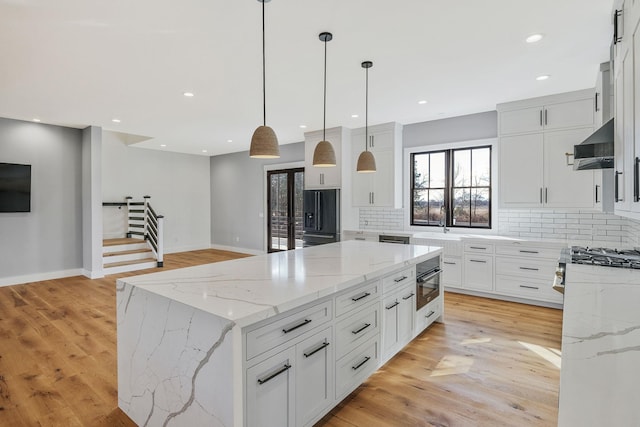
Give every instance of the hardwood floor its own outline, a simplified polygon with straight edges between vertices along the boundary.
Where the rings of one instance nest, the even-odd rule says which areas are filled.
[[[556,426],[559,376],[559,360],[562,311],[448,293],[445,297],[446,324],[435,324],[417,338],[325,417],[317,426]],[[117,407],[115,279],[142,273],[134,272],[109,276],[98,280],[76,277],[0,288],[0,426],[131,426],[135,425]],[[237,258],[245,255],[224,251],[204,250],[165,256],[165,270]]]

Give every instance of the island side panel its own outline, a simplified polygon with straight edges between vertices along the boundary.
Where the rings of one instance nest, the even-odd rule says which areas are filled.
[[[242,420],[234,420],[234,396],[239,396],[238,381],[233,380],[238,371],[234,367],[234,323],[197,309],[119,281],[117,290],[118,398],[118,405],[131,419],[141,426],[176,426],[199,425],[232,427]]]

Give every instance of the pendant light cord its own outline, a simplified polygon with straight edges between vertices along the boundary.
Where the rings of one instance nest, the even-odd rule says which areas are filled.
[[[368,69],[370,68],[366,68],[366,86],[365,107],[365,151],[368,151]]]
[[[324,44],[324,90],[323,113],[323,141],[326,141],[326,92],[327,70],[327,40],[325,37]]]
[[[265,43],[265,1],[262,1],[262,38],[263,74],[263,125],[266,126],[266,74]]]

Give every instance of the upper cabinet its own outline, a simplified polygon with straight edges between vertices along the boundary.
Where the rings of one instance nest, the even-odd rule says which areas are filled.
[[[316,145],[323,139],[323,130],[309,132],[305,132],[305,189],[326,189],[341,188],[342,182],[342,161],[343,157],[342,152],[344,147],[350,147],[350,129],[342,127],[337,127],[326,129],[326,140],[332,144],[336,155],[336,167],[317,167],[313,166],[313,156]]]
[[[368,138],[365,138],[365,128],[354,129],[351,136],[351,152],[352,196],[353,206],[362,207],[383,207],[402,208],[402,125],[395,122],[368,127]],[[376,164],[376,173],[358,173],[356,169],[358,157],[363,150],[367,149],[373,153]]]
[[[573,171],[572,160],[573,146],[580,143],[593,132],[595,112],[594,91],[590,90],[574,92],[498,105],[500,134],[499,167],[499,202],[502,207],[515,208],[547,207],[552,208],[598,208],[598,190],[602,182],[596,182],[597,178],[601,180],[601,174],[593,171]]]

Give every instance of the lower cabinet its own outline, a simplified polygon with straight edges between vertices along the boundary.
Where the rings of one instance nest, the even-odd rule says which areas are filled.
[[[484,291],[493,291],[493,255],[475,254],[465,254],[464,259],[464,266],[465,288]]]
[[[447,257],[445,256],[442,263],[443,267],[442,275],[443,285],[447,287],[462,287],[463,283],[462,276],[462,260],[457,257]]]
[[[247,369],[247,409],[247,426],[303,426],[308,424],[334,402],[334,353],[332,347],[332,326],[290,347]]]
[[[443,312],[442,302],[443,300],[441,296],[432,301],[422,308],[416,313],[415,322],[416,331],[421,331],[429,326],[441,316]]]
[[[379,339],[376,337],[362,344],[339,360],[336,364],[336,399],[341,400],[356,388],[370,375],[378,368],[380,361]]]
[[[415,284],[410,284],[403,287],[399,290],[393,292],[383,299],[382,316],[382,322],[383,326],[382,333],[382,355],[383,361],[388,360],[410,341],[413,336],[415,311]]]

